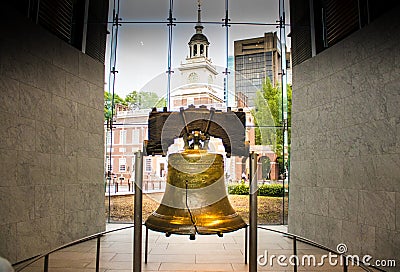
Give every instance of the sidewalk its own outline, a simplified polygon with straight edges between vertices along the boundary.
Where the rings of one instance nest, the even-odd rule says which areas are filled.
[[[168,237],[161,233],[149,231],[149,247],[148,264],[142,264],[142,271],[226,271],[248,271],[248,265],[244,264],[244,229],[226,234],[222,237],[197,235],[195,241],[190,241],[188,236],[173,235]],[[132,271],[132,258],[133,244],[132,229],[107,234],[101,241],[101,251],[100,272],[125,272]],[[96,241],[91,241],[72,247],[50,255],[49,260],[49,272],[85,272],[94,271],[95,263]],[[258,255],[263,255],[267,249],[269,255],[284,255],[288,256],[292,254],[292,240],[281,235],[263,230],[258,231]],[[302,243],[298,243],[298,255],[313,254],[320,257],[325,252]],[[343,266],[332,267],[326,265],[322,267],[299,267],[298,271],[343,271]],[[271,266],[258,266],[258,271],[293,271],[293,266],[282,267],[275,264]],[[22,271],[38,272],[43,270],[43,260]],[[128,226],[125,224],[107,224],[107,230]],[[269,226],[282,231],[286,231],[286,226]],[[362,269],[350,266],[348,271],[363,271]],[[143,236],[143,244],[145,240]]]
[[[106,197],[110,195],[112,196],[119,195],[134,195],[134,191],[131,186],[132,185],[128,185],[126,181],[121,185],[120,183],[118,186],[118,190],[115,184],[105,185],[105,195]],[[165,182],[149,182],[148,184],[144,183],[142,192],[145,193],[155,193],[164,192],[165,190]]]

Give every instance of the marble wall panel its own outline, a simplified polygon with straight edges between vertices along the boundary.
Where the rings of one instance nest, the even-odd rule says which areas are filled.
[[[295,191],[297,193],[293,194],[292,194],[290,190],[289,192],[290,196],[289,196],[291,204],[291,209],[292,211],[303,212],[305,205],[304,207],[306,192],[308,188],[309,187],[297,186],[293,184],[291,186],[291,190]]]
[[[11,257],[13,258],[8,260],[12,263],[16,262],[17,250],[15,246],[15,242],[17,239],[17,225],[18,224],[14,223],[12,224],[1,224],[0,231],[0,237],[2,237],[2,241],[0,244],[0,256],[13,256]]]
[[[0,187],[11,186],[15,186],[17,183],[17,170],[18,160],[17,156],[18,152],[16,150],[12,150],[0,149],[0,173],[2,173],[2,177],[0,183]]]
[[[0,111],[2,115],[0,119],[0,161],[0,174],[2,178],[0,185],[0,226],[0,254],[13,262],[20,261],[76,239],[104,230],[105,226],[104,210],[103,159],[103,109],[104,65],[77,50],[59,39],[47,31],[22,17],[12,9],[6,8],[0,10],[4,23],[0,25],[2,35],[0,39]],[[78,179],[78,175],[85,175],[84,179]]]
[[[76,156],[68,156],[64,155],[52,154],[50,163],[51,167],[50,171],[52,179],[52,183],[54,184],[65,183],[63,184],[77,183],[78,172],[78,160]]]
[[[288,213],[288,232],[291,233],[304,237],[304,228],[302,227],[303,225],[303,213],[297,211],[292,208],[292,204],[290,204],[290,207]]]
[[[315,240],[316,234],[316,233],[318,226],[316,223],[316,215],[309,213],[303,213],[302,228],[304,229],[303,231],[304,237],[307,237],[308,239]]]
[[[396,216],[396,231],[399,232],[400,232],[400,193],[398,192],[397,191],[395,196],[396,206],[396,210],[395,208],[396,213],[395,218]]]
[[[302,88],[311,84],[316,81],[317,81],[317,69],[315,66],[315,64],[312,59],[311,59],[304,61],[301,65],[301,69],[293,69],[293,85],[297,88]]]
[[[373,163],[375,170],[375,178],[365,180],[363,189],[372,191],[372,190],[392,192],[400,192],[400,154],[384,154],[386,155],[376,156]]]
[[[77,113],[77,103],[65,98],[54,95],[53,94],[51,106],[52,104],[52,113],[51,117],[52,121],[53,124],[61,126],[68,129],[76,129],[77,127],[78,118]]]
[[[379,94],[384,98],[388,116],[390,117],[394,117],[399,118],[400,116],[400,112],[398,111],[398,107],[400,103],[400,87],[398,83],[398,79],[393,81],[387,82],[382,88],[381,92]]]
[[[315,240],[324,245],[332,249],[336,249],[337,243],[338,245],[338,240],[340,241],[342,234],[342,220],[335,219],[330,217],[320,216],[315,216],[317,225],[315,233]]]
[[[305,187],[303,191],[304,195],[304,209],[307,207],[307,210],[304,210],[306,212],[311,214],[324,216],[328,216],[329,210],[329,205],[328,207],[329,201],[329,188],[313,187],[309,188]]]
[[[35,198],[35,218],[49,217],[52,215],[62,214],[64,211],[64,201],[65,197],[64,190],[64,185],[47,185],[43,186],[35,186],[35,192],[34,190]]]
[[[0,124],[2,128],[0,132],[0,146],[5,149],[21,150],[30,151],[35,151],[35,130],[36,124],[35,120],[19,117],[15,115],[7,113],[4,113],[0,120]]]
[[[19,151],[17,161],[17,183],[19,186],[38,185],[50,184],[51,182],[50,177],[51,179],[51,171],[50,154],[35,152]]]
[[[2,220],[2,224],[12,223],[16,223],[22,221],[28,221],[34,218],[34,202],[35,192],[33,186],[14,186],[12,187],[0,187],[0,191],[1,195],[0,199],[2,204],[1,215]]]
[[[363,191],[365,190],[359,192],[359,202],[358,221],[359,223],[374,226],[391,230],[395,230],[395,223],[396,225],[395,216],[395,192],[375,191]]]
[[[349,254],[368,254],[375,255],[375,227],[370,226],[344,220],[342,224],[342,235],[341,240],[338,240],[337,243],[345,243],[347,246]]]
[[[342,161],[338,162],[343,165],[343,177],[337,181],[340,188],[351,189],[355,189],[360,190],[364,188],[366,183],[370,180],[372,184],[376,182],[376,170],[373,162],[373,158],[368,156],[366,157],[358,157],[354,158],[350,157],[346,158],[346,157],[342,158]]]
[[[104,72],[105,74],[104,66],[100,62],[85,55],[81,53],[79,55],[78,74],[81,78],[98,86],[99,87],[104,87]]]
[[[103,173],[104,175],[103,163],[104,159],[85,157],[81,157],[79,158],[78,159],[78,182],[83,183],[98,183],[96,182],[102,183],[103,181]]]
[[[78,73],[79,61],[79,52],[73,48],[68,44],[65,43],[61,41],[57,41],[55,45],[53,46],[52,47],[55,53],[55,57],[52,58],[52,64],[70,73],[71,74],[76,74]],[[69,95],[68,91],[65,93]]]
[[[104,86],[100,86],[93,84],[89,84],[89,97],[88,102],[89,100],[89,106],[94,107],[95,109],[103,111],[104,109]]]
[[[79,77],[73,74],[67,74],[66,77],[66,91],[69,95],[69,97],[71,100],[84,105],[89,106],[90,106],[89,102],[90,90],[90,83]],[[104,99],[104,95],[103,93],[102,99]]]
[[[78,130],[85,131],[93,133],[101,134],[104,133],[103,128],[98,126],[99,122],[103,123],[104,119],[104,113],[103,109],[102,111],[86,106],[79,104],[78,105],[78,116],[79,114]]]
[[[384,228],[379,228],[377,227],[375,232],[376,246],[376,251],[374,255],[374,259],[387,260],[395,260],[397,266],[390,269],[386,267],[387,271],[398,271],[398,264],[400,261],[400,257],[398,253],[400,252],[400,233],[396,231],[388,230]]]
[[[65,155],[70,156],[81,156],[85,157],[89,156],[89,148],[93,148],[89,142],[89,132],[77,130],[72,130],[68,129],[66,130],[65,131]],[[98,156],[99,152],[95,155]]]
[[[338,189],[331,188],[329,191],[329,217],[337,219],[345,220],[353,222],[357,222],[357,216],[356,216],[358,209],[358,191],[349,189]]]
[[[98,158],[98,155],[103,153],[104,151],[104,134],[99,134],[89,133],[88,138],[88,156],[92,158]]]
[[[64,134],[65,128],[60,126],[55,125],[51,123],[37,122],[36,127],[36,151],[44,153],[64,154]]]
[[[354,94],[354,93],[359,91],[357,86],[352,83],[353,79],[351,75],[351,70],[350,68],[346,68],[344,69],[338,70],[338,71],[330,75],[329,82],[329,83],[332,87],[332,93],[331,91],[332,98],[333,100],[346,98]]]
[[[49,122],[51,121],[52,113],[50,105],[52,105],[52,94],[31,86],[20,83],[19,96],[19,102],[15,104],[19,107],[18,111],[20,116],[33,119],[40,121]]]
[[[64,70],[45,61],[38,61],[37,64],[39,70],[37,80],[36,86],[41,89],[52,93],[55,95],[63,97],[67,97],[66,90],[66,77],[67,73]]]
[[[37,80],[39,72],[39,58],[27,53],[24,49],[20,44],[10,43],[5,43],[2,47],[2,58],[1,60],[2,74],[7,77],[32,86],[38,87]]]
[[[68,184],[66,185],[65,186],[65,211],[66,213],[70,213],[76,211],[83,210],[83,197],[84,193],[82,190],[82,184]]]
[[[52,238],[50,226],[48,218],[40,218],[33,220],[25,221],[17,223],[17,235],[18,233],[17,242],[17,259],[22,260],[36,255],[37,253],[46,251],[51,246],[52,242],[51,243]]]
[[[293,68],[293,118],[292,135],[293,139],[292,150],[295,163],[291,167],[291,184],[296,185],[291,188],[290,195],[295,201],[289,204],[289,230],[334,247],[335,243],[344,242],[357,254],[374,254],[373,258],[382,257],[398,257],[400,243],[398,230],[399,220],[399,193],[400,115],[398,108],[400,96],[400,73],[399,22],[396,8],[392,14],[381,18],[316,56]],[[294,204],[299,204],[299,194],[305,194],[304,209],[300,212]],[[324,190],[328,190],[328,214],[326,214],[326,202],[322,198]],[[307,89],[307,104],[302,94]],[[321,227],[320,231],[316,230],[312,222]],[[300,93],[296,96],[297,89]],[[311,180],[317,180],[314,184]]]
[[[16,81],[7,77],[0,75],[0,112],[7,112],[11,114],[18,114],[19,94],[19,85],[18,81]]]

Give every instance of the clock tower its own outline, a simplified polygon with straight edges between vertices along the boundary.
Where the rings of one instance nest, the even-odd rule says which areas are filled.
[[[209,46],[210,44],[207,38],[203,33],[203,26],[201,22],[201,2],[198,0],[197,21],[195,28],[195,34],[193,34],[188,43],[189,47],[189,53],[184,62],[183,61],[178,69],[182,80],[180,87],[174,88],[171,94],[171,110],[178,110],[182,107],[185,108],[191,105],[198,107],[203,106],[223,110],[225,106],[223,97],[224,91],[217,83],[217,77],[218,73],[216,67],[213,65],[209,56]]]
[[[210,44],[207,38],[203,33],[203,26],[201,22],[201,4],[200,0],[198,0],[197,23],[195,27],[196,32],[191,38],[188,44],[189,46],[189,54],[185,62],[180,65],[179,70],[186,79],[187,84],[200,83],[213,84],[218,73],[209,56],[209,46]]]

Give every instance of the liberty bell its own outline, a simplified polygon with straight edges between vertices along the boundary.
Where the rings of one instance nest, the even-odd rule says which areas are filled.
[[[212,110],[191,108],[185,110],[181,109],[180,113],[163,112],[159,113],[153,110],[149,118],[149,140],[147,144],[147,152],[153,151],[152,155],[164,146],[164,149],[172,143],[174,138],[184,138],[184,150],[168,155],[168,172],[165,193],[159,206],[148,218],[145,222],[146,227],[152,230],[164,233],[168,236],[174,234],[189,235],[190,239],[194,239],[196,234],[216,234],[220,236],[224,233],[231,232],[246,227],[245,223],[232,207],[227,196],[224,178],[224,160],[223,155],[209,151],[208,147],[211,135],[221,136],[228,156],[232,152],[237,153],[237,146],[232,150],[232,139],[228,138],[229,129],[223,129],[224,122],[229,121],[230,118],[222,118],[226,114],[233,119],[237,119],[236,115],[231,112],[216,112]],[[162,133],[152,133],[153,128],[164,128]],[[184,128],[178,135],[173,124]],[[243,120],[235,123],[243,128]],[[236,128],[231,136],[238,136]],[[163,139],[160,147],[157,141]],[[243,136],[238,140],[244,140]],[[229,141],[231,144],[225,146]]]

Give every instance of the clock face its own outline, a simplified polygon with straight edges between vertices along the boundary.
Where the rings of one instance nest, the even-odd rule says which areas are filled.
[[[193,72],[189,74],[188,78],[188,82],[190,83],[194,83],[198,82],[199,77],[198,77],[197,73]]]

